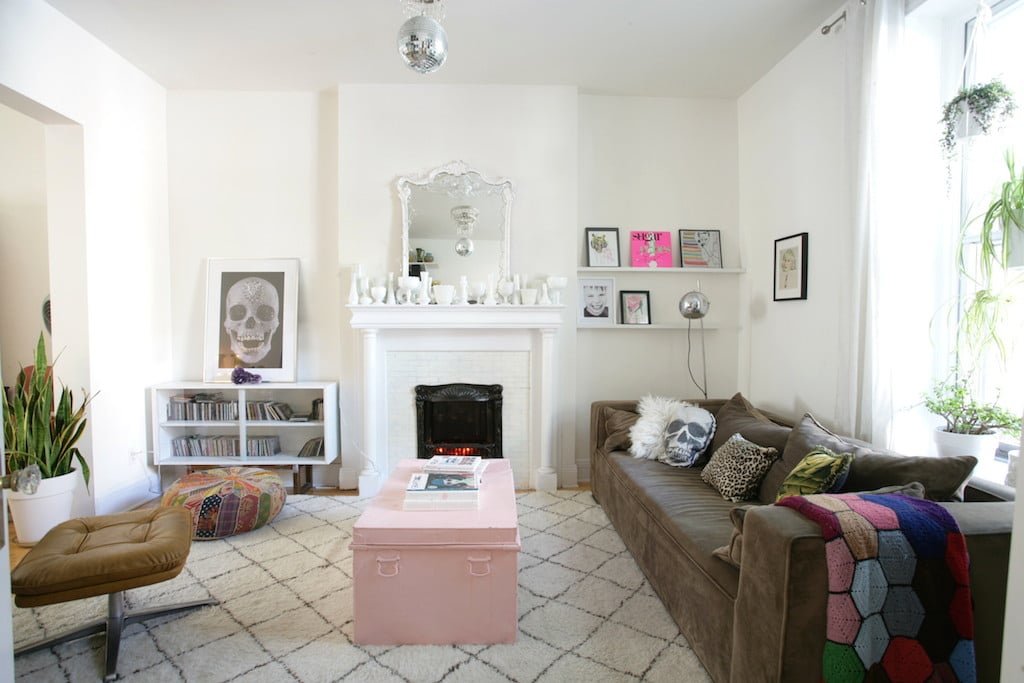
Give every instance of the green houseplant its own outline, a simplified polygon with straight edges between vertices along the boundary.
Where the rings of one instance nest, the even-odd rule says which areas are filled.
[[[48,362],[43,334],[41,332],[35,352],[35,364],[32,369],[22,368],[9,398],[3,391],[3,427],[8,472],[34,464],[39,467],[41,479],[39,490],[33,495],[10,492],[8,496],[19,543],[30,544],[36,542],[53,525],[70,518],[73,491],[77,482],[76,466],[87,487],[90,475],[89,465],[77,446],[87,423],[86,408],[92,398],[87,393],[76,408],[73,392],[64,385],[56,401],[53,385],[52,364]]]
[[[1014,113],[1016,105],[1012,92],[998,78],[986,83],[961,88],[956,95],[943,106],[941,121],[942,125],[941,146],[945,157],[948,163],[955,157],[958,134],[963,124],[969,127],[972,121],[984,135],[996,129]]]
[[[953,377],[955,378],[936,382],[925,396],[925,406],[928,411],[944,419],[945,423],[944,431],[957,434],[976,435],[988,435],[1000,429],[1017,437],[1020,433],[1021,420],[1019,416],[995,403],[984,403],[974,398],[968,377]]]
[[[935,382],[930,391],[924,395],[926,409],[944,420],[945,424],[934,431],[934,439],[940,455],[972,455],[980,459],[992,457],[998,445],[1000,431],[1019,436],[1022,421],[1019,416],[995,403],[980,402],[974,395],[969,377],[955,374],[951,379]]]

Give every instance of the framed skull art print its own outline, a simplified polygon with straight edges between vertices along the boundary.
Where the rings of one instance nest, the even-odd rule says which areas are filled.
[[[296,352],[298,259],[252,259],[208,258],[206,315],[204,345],[204,382],[229,381],[236,366],[252,370],[266,382],[296,382]]]

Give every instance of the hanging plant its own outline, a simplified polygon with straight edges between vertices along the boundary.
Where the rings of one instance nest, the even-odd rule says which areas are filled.
[[[990,82],[961,89],[956,96],[944,105],[942,120],[943,131],[940,143],[948,163],[956,156],[957,132],[965,116],[970,116],[984,135],[993,130],[998,130],[1014,113],[1016,105],[1012,92],[999,80],[995,79]]]

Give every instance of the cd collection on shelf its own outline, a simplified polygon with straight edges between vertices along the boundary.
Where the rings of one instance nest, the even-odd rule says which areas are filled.
[[[171,443],[173,455],[177,457],[240,457],[240,441],[237,436],[229,435],[208,436],[204,435],[192,435],[174,438]],[[248,457],[268,457],[281,452],[279,437],[275,435],[249,438],[246,441],[246,452]]]
[[[211,393],[199,393],[190,396],[186,395],[174,396],[168,400],[167,409],[167,419],[171,421],[232,421],[238,419],[238,406],[236,401],[224,399],[218,391]]]
[[[324,441],[323,437],[316,437],[310,439],[303,445],[298,454],[298,457],[322,457],[324,453]]]
[[[246,401],[246,415],[249,420],[280,421],[290,421],[295,415],[290,406],[286,403],[278,401],[266,400],[268,401]]]

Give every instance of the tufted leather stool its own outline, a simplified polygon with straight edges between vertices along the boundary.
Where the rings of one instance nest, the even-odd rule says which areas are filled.
[[[123,513],[74,519],[55,526],[29,551],[11,573],[12,590],[17,607],[35,607],[108,594],[108,614],[106,618],[17,649],[14,654],[18,655],[106,631],[106,681],[115,679],[121,633],[124,626],[151,618],[204,606],[218,604],[218,600],[209,599],[128,612],[124,608],[123,591],[164,581],[177,576],[184,566],[190,551],[192,527],[190,514],[184,508],[154,508]]]

